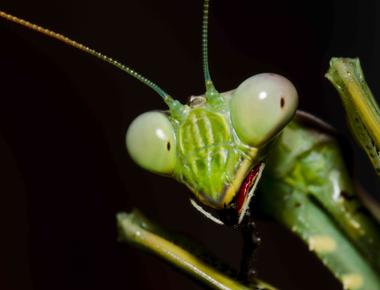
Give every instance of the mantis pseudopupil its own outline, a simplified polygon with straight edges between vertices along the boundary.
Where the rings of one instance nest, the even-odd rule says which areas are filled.
[[[185,61],[183,65],[180,65],[180,69],[176,68],[167,70],[167,61],[164,61],[164,65],[151,65],[153,61],[149,61],[148,67],[148,75],[155,80],[158,79],[153,73],[158,71],[160,77],[159,81],[162,86],[167,87],[172,91],[177,90],[177,88],[182,86],[177,85],[182,79],[184,84],[183,87],[183,92],[175,93],[177,95],[182,96],[186,96],[189,94],[193,94],[198,92],[202,90],[198,89],[201,85],[200,78],[201,74],[199,69],[200,65],[193,65],[193,58],[199,60],[198,53],[193,51],[199,51],[199,35],[198,30],[194,34],[194,41],[190,41],[186,40],[186,42],[183,41],[181,42],[194,47],[191,50],[191,55],[195,57],[190,58],[191,60]],[[163,41],[164,45],[159,42],[154,43],[154,40],[152,45],[145,45],[145,47],[149,47],[143,55],[144,58],[147,58],[149,54],[154,55],[153,60],[160,59],[165,59],[165,52],[170,51],[173,47],[173,42]],[[221,78],[222,73],[218,73],[218,76],[215,75],[215,78],[218,83],[221,83],[220,87],[226,86],[227,89],[233,87],[231,78],[231,74],[234,75],[239,73],[244,74],[244,71],[249,73],[245,74],[245,75],[254,73],[251,68],[251,66],[244,62],[244,66],[242,69],[243,72],[237,72],[234,68],[233,73],[228,72],[226,78]],[[128,48],[136,45],[138,47],[140,46],[140,42],[144,42],[144,39],[149,39],[151,36],[154,37],[155,33],[151,33],[152,29],[148,29],[149,33],[146,35],[136,35],[139,40],[132,39],[130,36],[126,37],[127,34],[128,33],[123,33],[122,37],[117,36],[116,38],[124,38],[125,36],[128,40],[127,45]],[[145,104],[147,102],[151,102],[151,108],[160,108],[160,101],[155,98],[143,97],[145,98],[139,96],[144,95],[145,89],[141,89],[142,93],[138,95],[139,102],[137,106],[141,106],[141,104]],[[136,102],[136,99],[132,98],[130,92],[131,91],[128,87],[126,90],[128,95],[127,99],[119,102],[126,102],[123,104],[127,104],[127,107]],[[228,58],[221,58],[224,60],[217,66],[224,67],[225,63],[231,65],[231,60],[225,60]],[[168,53],[168,60],[170,59],[177,65],[177,60],[173,61],[173,57],[174,53]],[[214,51],[210,61],[216,63],[217,53],[216,55]],[[131,53],[126,53],[126,63],[133,65],[129,60],[129,54]],[[193,16],[190,20],[183,22],[191,23],[195,22],[197,24],[199,22],[195,21]],[[181,78],[173,80],[174,75],[177,75],[180,74]],[[135,111],[141,112],[146,110],[139,107]],[[146,74],[147,74],[146,70],[144,68],[139,70]],[[162,40],[163,36],[159,35],[157,41]],[[129,85],[127,87],[132,86],[133,81],[128,81]],[[214,44],[215,47],[221,48],[224,46]],[[94,39],[93,46],[98,47],[98,46]],[[237,82],[241,81],[242,77],[237,77]],[[238,62],[237,58],[234,55],[234,61]],[[192,65],[193,66],[192,70],[187,68]],[[126,78],[121,77],[122,81],[124,82]],[[195,25],[188,25],[193,29]],[[261,70],[254,68],[255,72]],[[165,79],[161,81],[161,75]],[[104,104],[102,100],[100,100],[99,103]],[[120,55],[124,56],[123,50]],[[142,21],[141,18],[135,22]],[[177,70],[180,70],[181,72],[177,74]],[[197,12],[199,12],[199,8],[195,8],[194,10],[198,9]],[[136,84],[136,87],[140,87],[139,84]],[[195,76],[199,76],[197,81]],[[110,98],[107,94],[106,98],[109,99]],[[105,27],[102,23],[101,28]],[[152,74],[149,73],[149,70],[151,70]],[[155,8],[159,4],[151,4],[156,5]],[[246,59],[245,55],[242,59]],[[255,39],[256,43],[259,40]],[[155,22],[153,18],[152,23]],[[187,34],[186,36],[181,36],[187,38]],[[180,215],[173,213],[177,216]],[[145,16],[144,18],[150,18]],[[281,51],[283,48],[281,45]],[[228,70],[225,67],[224,70]],[[188,5],[191,6],[196,6],[194,5]],[[234,65],[231,67],[235,68]],[[29,19],[31,17],[26,17]],[[191,71],[188,75],[187,73]],[[158,206],[156,207],[163,208]],[[176,84],[173,86],[172,84]],[[165,25],[162,26],[166,27]],[[109,70],[112,71],[112,69]],[[106,92],[106,90],[103,91]]]

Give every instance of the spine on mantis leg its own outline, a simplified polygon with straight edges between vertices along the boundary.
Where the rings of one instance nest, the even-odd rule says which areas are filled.
[[[340,150],[334,137],[318,129],[306,126],[298,118],[286,127],[274,146],[263,182],[261,200],[263,210],[300,236],[347,289],[366,289],[371,290],[380,289],[380,228],[370,215],[366,212],[354,193],[353,186],[346,169]]]

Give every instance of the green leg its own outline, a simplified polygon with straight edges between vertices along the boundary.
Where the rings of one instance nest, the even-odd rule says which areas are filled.
[[[326,76],[336,88],[340,96],[346,112],[347,122],[356,141],[367,154],[377,174],[380,175],[380,110],[376,101],[372,93],[365,80],[363,72],[360,65],[359,59],[343,58],[332,58],[330,62],[330,67]],[[361,196],[367,207],[380,223],[380,206],[378,202],[363,190]]]
[[[374,167],[378,175],[380,175],[380,110],[365,80],[363,72],[360,65],[359,59],[343,58],[332,58],[330,62],[330,67],[326,76],[336,88],[340,95],[343,104],[346,111],[347,121],[353,135],[362,148],[366,152]]]
[[[308,196],[308,199],[313,199],[315,204],[318,205],[344,235],[375,269],[380,274],[380,228],[372,216],[365,209],[355,193],[354,187],[345,166],[338,144],[332,135],[312,125],[303,123],[299,117],[285,128],[274,148],[266,170],[262,186],[265,196],[273,186],[272,182],[285,185]],[[278,215],[275,211],[273,215]]]
[[[191,241],[187,240],[181,236],[170,234],[151,222],[138,211],[135,210],[128,214],[124,213],[117,214],[117,218],[121,240],[128,242],[144,250],[152,253],[156,255],[177,267],[181,270],[194,277],[207,286],[214,289],[233,290],[237,289],[246,290],[252,289],[257,290],[276,290],[273,286],[256,279],[253,284],[248,286],[244,285],[202,261],[199,256],[210,256],[205,251]]]
[[[266,190],[261,196],[261,205],[265,212],[270,215],[302,239],[308,246],[330,270],[346,289],[353,290],[380,290],[380,278],[367,261],[341,231],[335,226],[335,222],[331,220],[328,214],[305,193],[295,190],[287,185],[267,180],[266,185]]]
[[[380,228],[373,218],[365,209],[356,196],[353,185],[345,166],[338,144],[333,136],[326,130],[314,123],[307,122],[299,116],[285,128],[278,141],[274,146],[271,156],[267,163],[267,168],[261,184],[261,191],[262,209],[267,213],[303,239],[347,289],[361,289],[376,290],[380,289]]]

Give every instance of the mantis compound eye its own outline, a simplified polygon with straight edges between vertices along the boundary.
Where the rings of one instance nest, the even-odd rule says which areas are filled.
[[[296,89],[290,81],[284,77],[273,73],[262,73],[249,78],[239,85],[232,97],[230,103],[231,120],[238,137],[245,143],[251,146],[258,147],[264,144],[281,131],[285,125],[289,122],[295,113],[298,102],[298,97]]]
[[[174,128],[165,114],[157,111],[143,113],[132,122],[127,131],[126,138],[126,143],[128,151],[133,160],[140,166],[145,169],[157,173],[170,175],[174,170],[176,161],[176,141]]]

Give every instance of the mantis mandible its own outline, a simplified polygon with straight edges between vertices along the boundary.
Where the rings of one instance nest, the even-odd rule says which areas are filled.
[[[161,113],[152,113],[141,118],[129,131],[128,146],[133,158],[144,167],[152,171],[168,175],[175,173],[178,180],[183,182],[193,190],[194,197],[192,202],[197,209],[217,223],[225,223],[240,224],[244,221],[253,191],[259,182],[266,160],[271,164],[269,168],[263,191],[284,183],[285,188],[290,185],[296,187],[301,191],[313,187],[316,191],[311,193],[337,221],[343,229],[355,240],[358,228],[365,227],[374,235],[375,243],[378,238],[371,221],[354,211],[356,202],[351,194],[352,188],[347,176],[334,140],[330,136],[329,127],[310,116],[300,113],[295,121],[289,125],[284,133],[278,138],[280,132],[294,115],[297,101],[294,87],[285,79],[276,75],[260,75],[253,78],[233,92],[219,94],[215,89],[208,74],[207,56],[204,55],[205,67],[206,97],[193,97],[189,106],[180,105],[157,86],[149,81],[142,80],[161,95],[170,108],[171,120]],[[367,289],[377,281],[370,269],[366,267],[354,250],[347,250],[352,255],[346,259],[358,261],[357,269],[339,269],[334,263],[346,254],[338,251],[335,246],[341,238],[331,227],[333,237],[319,233],[313,233],[303,229],[298,232],[321,257],[334,273],[348,288]],[[249,102],[261,102],[246,99],[246,90],[250,91],[251,86],[256,87],[269,82],[270,89],[260,89],[269,95],[274,94],[274,100],[268,106],[272,107],[276,104],[279,109],[277,118],[255,120],[250,114],[240,114],[241,110],[247,107]],[[145,129],[148,121],[162,126],[165,141],[163,153],[152,152],[152,156],[170,155],[162,163],[143,160],[150,154],[138,152],[141,143],[133,144],[138,138],[138,133]],[[314,176],[307,176],[311,181],[306,179],[306,184],[300,183],[300,173],[305,172],[313,172],[313,168],[308,168],[310,161],[297,158],[301,155],[306,158],[313,158],[332,161],[333,171],[330,166],[321,169],[326,175],[317,178],[331,181],[328,189],[322,188],[330,194],[323,196],[317,194],[321,189],[312,183]],[[295,152],[290,160],[284,159],[281,146],[292,148],[301,148],[299,153]],[[225,143],[229,148],[209,154],[200,152],[203,147],[211,148],[214,143],[219,147]],[[345,210],[336,206],[331,198],[344,201],[348,191],[350,200]],[[296,160],[300,167],[284,180],[284,172],[289,173],[286,164],[294,164]],[[189,140],[190,132],[200,131],[198,145]],[[314,124],[321,133],[317,136],[304,125],[305,122]],[[209,180],[201,180],[209,174],[199,169],[208,167],[216,175]],[[295,216],[290,217],[289,223],[296,224],[297,218],[303,214],[294,209]],[[362,241],[358,241],[358,248],[367,249],[374,247]],[[262,119],[271,115],[261,108],[253,117],[263,112]],[[186,161],[189,150],[195,151],[200,156],[192,156]],[[263,200],[267,208],[277,206],[272,202]],[[312,157],[306,154],[310,148],[317,148],[322,151],[314,150]],[[216,161],[219,165],[201,163],[205,160]],[[176,150],[182,150],[181,161],[178,161]],[[262,126],[264,121],[269,123],[266,128],[256,127],[259,122]],[[267,100],[266,96],[258,94],[258,100]],[[299,201],[296,196],[295,205],[302,204],[302,195]],[[190,123],[196,123],[200,120],[204,123],[192,127]],[[247,185],[247,190],[241,190],[241,184]],[[187,167],[191,169],[185,172],[177,173]],[[205,133],[205,129],[198,128],[211,128],[209,133]],[[314,207],[315,215],[322,214]],[[310,144],[303,144],[303,140],[310,140]],[[278,183],[271,181],[272,178],[281,180]],[[219,210],[226,210],[227,214],[220,214]],[[227,156],[231,156],[231,163],[227,162]],[[271,193],[283,191],[276,188]],[[369,252],[368,258],[375,253]],[[133,71],[129,71],[133,75],[137,76]],[[249,131],[253,127],[258,130]],[[302,149],[301,143],[307,147]],[[238,152],[238,148],[246,148]],[[363,274],[357,273],[365,269]],[[219,143],[213,141],[219,138]],[[254,135],[261,129],[261,133]],[[333,188],[335,195],[331,194]],[[208,143],[204,146],[205,139]],[[216,214],[211,213],[216,209]]]

